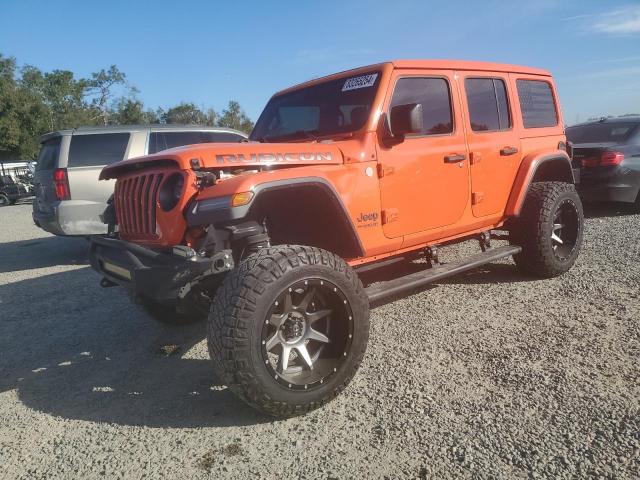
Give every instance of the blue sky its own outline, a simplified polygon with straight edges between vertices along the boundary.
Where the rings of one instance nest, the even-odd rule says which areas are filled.
[[[0,0],[0,53],[15,56],[20,64],[32,64],[44,70],[69,69],[82,77],[114,63],[127,74],[129,82],[140,90],[140,97],[149,107],[170,106],[184,100],[221,110],[229,99],[237,99],[254,121],[273,91],[311,78],[357,66],[398,58],[447,58],[507,62],[551,69],[556,79],[567,124],[593,116],[640,112],[640,1],[538,0],[522,1],[368,1],[202,1],[130,1]]]

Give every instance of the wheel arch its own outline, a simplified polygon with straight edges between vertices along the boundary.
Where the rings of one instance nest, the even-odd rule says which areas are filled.
[[[263,183],[254,187],[254,197],[247,212],[246,218],[262,221],[266,217],[269,234],[273,244],[284,243],[302,244],[320,248],[333,252],[344,258],[352,258],[363,256],[365,252],[359,236],[346,208],[332,184],[322,177],[303,177]]]
[[[569,156],[565,151],[557,150],[558,151],[531,154],[523,159],[519,169],[511,192],[506,206],[505,215],[507,217],[519,216],[527,193],[532,183],[542,181],[556,181],[574,184],[575,180]]]

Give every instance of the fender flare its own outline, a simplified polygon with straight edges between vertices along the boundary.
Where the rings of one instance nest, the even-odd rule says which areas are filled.
[[[344,225],[350,233],[350,240],[360,256],[365,256],[365,251],[359,236],[348,211],[334,187],[329,181],[322,177],[312,176],[294,178],[264,182],[256,185],[252,189],[254,196],[246,206],[231,207],[231,196],[219,197],[192,202],[186,209],[186,218],[189,226],[197,226],[236,222],[250,217],[252,209],[259,204],[260,199],[266,193],[281,190],[309,188],[320,188],[332,202],[332,207],[341,212],[340,218]]]
[[[541,167],[554,163],[558,165],[561,172],[548,180],[562,181],[568,183],[575,183],[575,179],[569,156],[566,151],[556,150],[556,151],[540,153],[534,153],[527,156],[522,160],[517,174],[506,206],[505,213],[505,217],[517,216],[519,215],[527,193],[537,173],[541,171]]]

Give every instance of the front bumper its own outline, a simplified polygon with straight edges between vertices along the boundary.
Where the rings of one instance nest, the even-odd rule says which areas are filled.
[[[105,236],[92,236],[89,259],[92,267],[111,282],[127,288],[137,294],[164,304],[173,304],[184,298],[189,292],[193,284],[213,275],[225,272],[233,268],[233,261],[229,251],[222,251],[211,257],[194,256],[189,258],[171,253],[161,253],[136,244]]]

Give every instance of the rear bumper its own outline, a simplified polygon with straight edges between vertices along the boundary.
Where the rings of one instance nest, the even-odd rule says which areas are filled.
[[[60,225],[57,218],[57,212],[49,213],[40,212],[34,210],[32,213],[32,217],[35,225],[50,233],[57,235],[67,235],[63,230]]]
[[[161,253],[130,242],[104,236],[92,236],[89,259],[92,267],[108,280],[132,291],[137,294],[154,300],[160,303],[170,304],[176,302],[187,294],[192,283],[209,276],[227,271],[233,267],[233,261],[227,253],[222,252],[211,258],[195,256],[189,259],[170,253]]]
[[[45,212],[37,209],[37,198],[34,202],[34,208],[32,215],[35,224],[44,230],[53,234],[63,236],[83,236],[101,234],[107,234],[107,226],[100,220],[99,215],[106,209],[106,203],[77,200],[60,201],[50,206],[50,210]]]
[[[608,201],[633,203],[638,198],[638,194],[640,190],[640,172],[622,167],[595,169],[592,171],[582,170],[581,181],[577,188],[582,199],[586,202]]]

